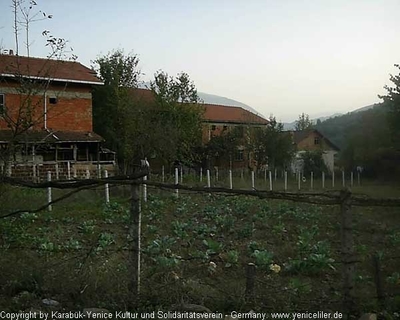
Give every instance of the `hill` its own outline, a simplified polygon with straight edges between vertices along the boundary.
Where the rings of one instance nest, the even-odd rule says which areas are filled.
[[[375,105],[364,107],[353,111],[343,115],[332,117],[315,125],[315,128],[327,137],[341,149],[345,149],[348,143],[349,138],[355,134],[366,133],[365,130],[372,131],[379,128],[376,127],[382,126],[386,127],[386,120],[387,108],[382,104],[375,104]]]

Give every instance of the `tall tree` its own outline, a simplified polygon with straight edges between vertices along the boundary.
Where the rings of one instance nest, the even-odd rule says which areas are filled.
[[[255,158],[259,165],[267,165],[271,168],[278,167],[286,167],[290,164],[294,151],[294,146],[290,134],[283,131],[283,124],[276,121],[276,117],[270,116],[268,125],[264,128],[261,128],[254,131],[253,136],[250,140],[251,147],[249,148],[255,153]]]
[[[190,79],[189,75],[182,72],[175,77],[171,77],[163,71],[160,71],[155,74],[155,79],[151,83],[151,89],[155,97],[156,104],[158,108],[158,120],[159,126],[162,130],[161,135],[168,138],[170,147],[168,148],[169,156],[164,151],[164,155],[165,160],[170,161],[176,160],[190,165],[194,162],[198,162],[200,159],[197,151],[201,145],[202,129],[202,117],[205,109],[201,106],[195,85]]]
[[[138,67],[139,60],[137,56],[131,53],[126,55],[123,50],[115,50],[105,55],[97,58],[93,67],[102,81],[104,81],[104,86],[94,87],[93,96],[93,118],[94,130],[105,138],[107,147],[116,152],[119,165],[122,170],[126,173],[129,161],[133,161],[132,156],[132,148],[130,144],[130,137],[132,134],[132,130],[136,132],[139,129],[134,125],[141,122],[135,122],[137,115],[140,111],[136,112],[132,106],[132,90],[137,87],[140,71]]]
[[[310,119],[308,114],[302,113],[303,114],[299,115],[299,119],[296,121],[295,126],[295,130],[298,131],[310,129],[313,127],[313,123]]]
[[[395,143],[397,149],[400,150],[400,125],[399,127],[400,119],[400,71],[398,75],[390,75],[390,81],[395,85],[391,87],[387,85],[384,86],[387,92],[387,95],[378,95],[384,102],[389,108],[389,112],[388,117],[392,135],[393,142]],[[400,64],[395,64],[394,66],[400,70]]]

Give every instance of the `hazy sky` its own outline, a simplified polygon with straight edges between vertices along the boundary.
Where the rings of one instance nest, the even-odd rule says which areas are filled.
[[[385,93],[383,86],[389,83],[389,73],[395,73],[397,69],[392,65],[400,62],[400,0],[276,0],[272,1],[262,0],[110,0],[37,0],[37,9],[53,15],[53,19],[32,24],[31,37],[35,41],[31,47],[31,56],[45,56],[48,51],[41,33],[46,28],[56,36],[66,38],[78,56],[78,61],[88,66],[97,56],[118,48],[138,55],[144,80],[150,80],[159,68],[173,75],[183,70],[188,73],[199,91],[223,96],[240,101],[251,106],[266,116],[273,114],[281,121],[293,121],[302,111],[313,116],[349,111],[380,101],[377,95]],[[15,48],[11,0],[0,0],[0,45],[4,48]]]

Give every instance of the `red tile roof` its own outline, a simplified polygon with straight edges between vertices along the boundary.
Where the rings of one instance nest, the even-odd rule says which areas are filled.
[[[240,124],[268,124],[268,120],[251,112],[240,107],[229,106],[209,104],[202,104],[205,108],[205,112],[204,117],[205,121],[211,122],[235,123]]]
[[[11,55],[0,54],[0,76],[6,77],[9,76],[20,76],[32,78],[36,78],[49,79],[67,82],[94,84],[102,84],[101,80],[98,79],[94,71],[77,62],[71,61],[57,60]]]
[[[268,120],[249,111],[240,107],[234,106],[229,106],[213,104],[205,104],[199,104],[204,107],[205,111],[204,116],[204,121],[207,122],[227,123],[244,124],[269,124]],[[131,89],[132,98],[139,102],[152,103],[156,100],[151,90],[139,88]]]

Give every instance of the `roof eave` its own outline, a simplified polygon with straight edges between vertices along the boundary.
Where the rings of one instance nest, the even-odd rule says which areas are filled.
[[[37,76],[20,75],[22,76],[22,77],[30,79],[42,80],[46,80],[63,82],[76,83],[94,85],[104,85],[104,83],[100,81],[98,82],[93,81],[77,80],[73,79],[53,78],[49,78]],[[2,73],[0,76],[5,77],[12,77],[16,78],[18,76],[14,74],[10,74]]]

